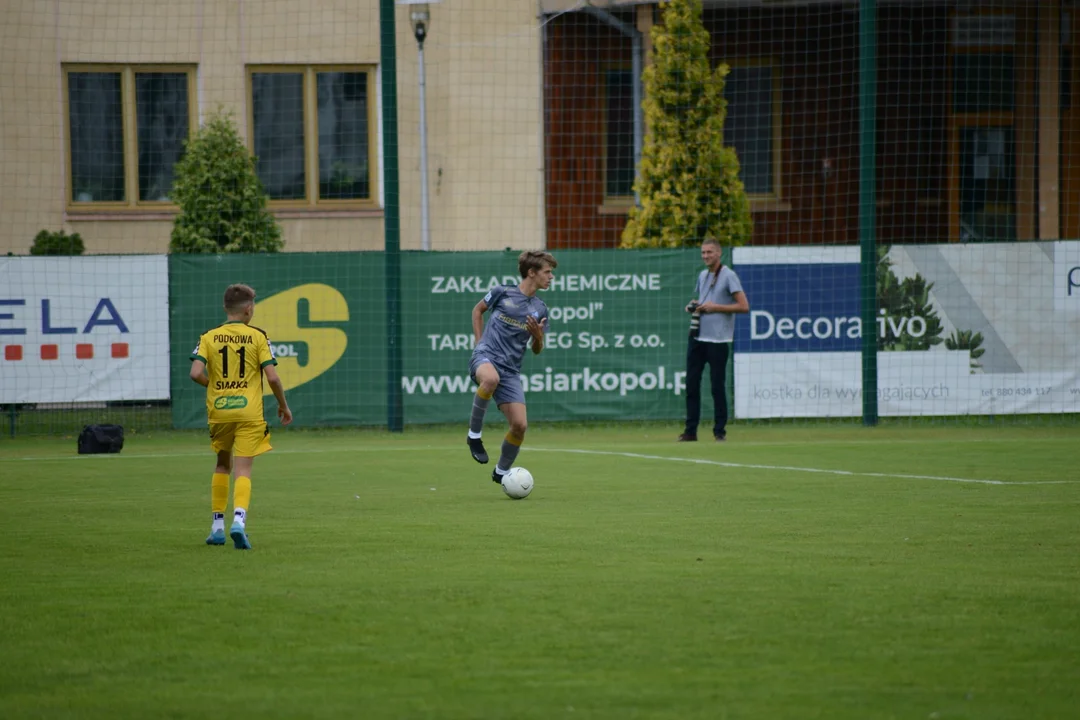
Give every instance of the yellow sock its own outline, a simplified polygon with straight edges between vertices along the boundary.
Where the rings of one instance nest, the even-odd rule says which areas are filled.
[[[227,508],[229,489],[229,474],[218,473],[214,473],[212,477],[211,500],[212,498],[212,513],[217,514],[224,514]]]
[[[251,482],[250,478],[241,476],[235,479],[234,490],[234,519],[238,519],[243,524],[246,520],[246,513],[250,504],[251,490]]]

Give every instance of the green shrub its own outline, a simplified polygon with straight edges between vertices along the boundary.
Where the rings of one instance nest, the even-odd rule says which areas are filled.
[[[212,253],[279,252],[284,244],[280,227],[267,207],[268,197],[255,169],[254,159],[243,143],[236,129],[231,115],[219,110],[211,115],[186,146],[185,154],[176,166],[174,183],[170,197],[180,208],[171,235],[170,251],[180,253]]]
[[[66,234],[64,230],[53,232],[43,229],[36,236],[30,251],[30,255],[41,256],[63,256],[82,255],[85,249],[83,240],[78,233]]]

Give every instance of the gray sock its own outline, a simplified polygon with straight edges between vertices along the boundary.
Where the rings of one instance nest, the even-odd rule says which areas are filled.
[[[469,427],[470,433],[478,434],[481,432],[486,411],[490,403],[490,398],[482,398],[478,393],[474,395]]]
[[[516,459],[520,451],[520,446],[523,439],[515,437],[513,438],[516,442],[511,442],[512,435],[508,432],[502,443],[500,458],[497,464],[497,468],[505,472],[509,470]]]

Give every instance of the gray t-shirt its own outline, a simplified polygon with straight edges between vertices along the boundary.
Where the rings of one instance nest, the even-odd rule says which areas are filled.
[[[722,265],[717,275],[712,273],[707,268],[699,274],[696,287],[696,298],[703,303],[710,302],[726,305],[735,304],[734,293],[743,291],[739,278],[734,271]],[[733,341],[735,322],[735,314],[727,313],[702,313],[700,317],[700,328],[698,340],[702,342],[725,343]]]
[[[522,362],[530,336],[526,328],[526,318],[531,315],[542,323],[549,316],[546,304],[537,297],[524,295],[515,285],[503,285],[492,289],[483,299],[489,309],[490,316],[485,325],[481,339],[473,351],[473,358],[490,361],[502,375],[520,373]]]

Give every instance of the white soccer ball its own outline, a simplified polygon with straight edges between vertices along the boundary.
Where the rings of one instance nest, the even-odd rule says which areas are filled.
[[[533,477],[529,471],[521,467],[513,467],[502,477],[502,486],[505,494],[514,499],[524,499],[530,494],[534,486],[534,482]]]

